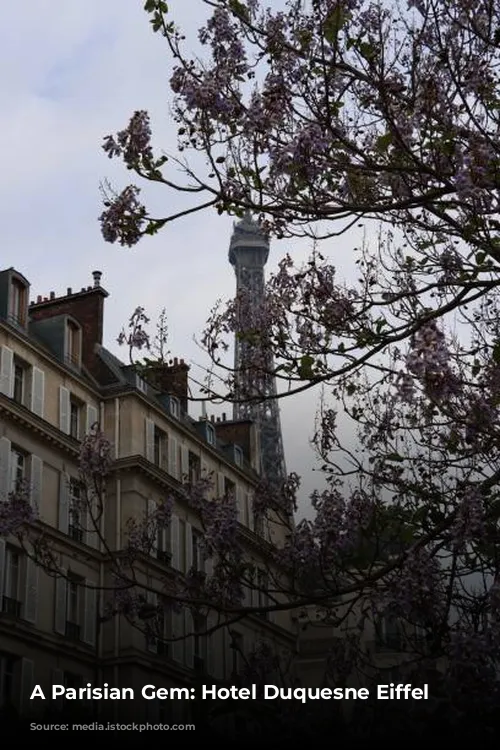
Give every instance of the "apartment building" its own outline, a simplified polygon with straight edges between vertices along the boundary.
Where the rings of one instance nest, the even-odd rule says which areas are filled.
[[[148,603],[155,605],[162,596],[169,579],[203,566],[208,576],[213,563],[202,555],[202,529],[196,513],[183,501],[182,484],[207,474],[213,478],[213,498],[233,494],[237,504],[239,534],[246,553],[265,577],[272,546],[282,542],[280,528],[270,519],[255,525],[252,500],[259,477],[259,439],[253,423],[214,419],[193,420],[188,413],[188,365],[177,359],[157,366],[143,379],[134,367],[125,366],[103,346],[105,291],[101,285],[101,273],[93,272],[93,285],[58,296],[53,292],[30,302],[30,282],[13,268],[0,272],[0,501],[24,479],[29,483],[31,503],[36,510],[35,530],[46,539],[63,575],[51,576],[28,556],[15,538],[0,538],[0,708],[36,715],[55,708],[68,712],[68,705],[29,700],[34,685],[101,686],[130,687],[139,692],[144,684],[177,687],[231,680],[241,667],[242,654],[249,653],[262,638],[279,650],[295,649],[294,625],[288,612],[247,617],[230,629],[221,628],[208,637],[206,630],[217,622],[213,612],[203,624],[194,623],[189,608],[163,618],[164,639],[133,625],[122,613],[108,620],[102,616],[113,594],[113,567],[126,545],[130,519],[145,519],[167,495],[175,500],[169,528],[160,531],[149,553],[134,567],[139,587],[146,586]],[[106,486],[104,510],[95,526],[82,517],[78,465],[81,440],[97,422],[113,446],[113,464]],[[189,718],[189,703],[156,701],[117,701],[90,707],[112,717],[181,722]],[[247,603],[258,606],[266,603],[263,586],[247,590]]]

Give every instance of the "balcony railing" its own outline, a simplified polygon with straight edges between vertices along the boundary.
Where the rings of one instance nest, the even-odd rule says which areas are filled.
[[[80,625],[70,621],[66,621],[65,634],[66,638],[73,641],[80,641],[81,639],[80,635],[81,631]]]
[[[165,550],[157,550],[156,555],[157,559],[160,561],[165,564],[170,564],[171,558],[171,553]]]
[[[21,602],[13,598],[4,595],[2,598],[2,611],[3,613],[15,618],[20,618],[21,614]]]

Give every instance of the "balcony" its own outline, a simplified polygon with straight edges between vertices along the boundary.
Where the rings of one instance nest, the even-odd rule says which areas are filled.
[[[157,559],[161,562],[167,565],[169,565],[171,560],[171,555],[168,551],[164,550],[157,550],[156,555]]]
[[[2,598],[2,612],[7,615],[14,618],[20,618],[21,614],[21,602],[13,598],[4,595]]]
[[[77,642],[81,640],[80,633],[81,635],[81,630],[80,625],[66,620],[65,635],[67,639],[72,641]]]

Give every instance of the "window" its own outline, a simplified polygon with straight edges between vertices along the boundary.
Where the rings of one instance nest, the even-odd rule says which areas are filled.
[[[26,478],[27,466],[27,455],[22,450],[12,446],[11,455],[11,486],[10,491],[15,492],[22,489],[23,483]]]
[[[6,614],[16,617],[20,617],[21,613],[20,591],[21,569],[21,554],[15,548],[7,547],[5,557],[5,564],[3,588],[3,592],[2,611]]]
[[[13,323],[24,327],[26,324],[26,308],[27,292],[25,287],[21,282],[14,278],[11,283],[10,292],[9,321]]]
[[[198,456],[191,452],[189,452],[188,461],[189,482],[192,484],[196,484],[199,480],[201,475],[201,465],[199,456]]]
[[[269,590],[269,577],[266,571],[259,570],[257,574],[257,598],[258,606],[264,608],[270,605],[268,590]],[[261,612],[257,615],[265,620],[269,620],[269,612]]]
[[[159,526],[157,533],[157,540],[156,553],[157,559],[166,564],[170,564],[171,557],[170,544],[170,527],[163,527]]]
[[[143,393],[147,393],[148,387],[146,381],[141,378],[141,376],[136,374],[135,379],[135,387],[140,391]]]
[[[81,402],[80,402],[70,395],[70,399],[69,426],[70,430],[69,432],[70,436],[76,439],[79,439],[80,433],[80,429],[82,406]]]
[[[72,321],[68,319],[66,326],[66,334],[65,357],[66,363],[78,366],[80,365],[80,328]]]
[[[167,434],[155,426],[154,431],[154,447],[153,462],[161,468],[165,468],[168,456],[168,441]]]
[[[0,707],[4,709],[13,707],[15,700],[14,688],[15,680],[14,678],[16,666],[18,658],[10,654],[2,653],[4,654],[0,654]]]
[[[241,448],[237,446],[234,446],[234,459],[237,466],[242,467],[243,465],[243,452]]]
[[[230,480],[226,477],[224,477],[224,495],[228,497],[232,497],[235,498],[236,496],[236,488],[235,483]]]
[[[194,617],[193,626],[194,633],[193,638],[193,667],[195,671],[201,672],[205,671],[207,654],[207,621],[205,617],[199,615]]]
[[[206,431],[207,441],[210,445],[215,446],[216,444],[216,436],[215,429],[212,425],[208,424],[206,426]]]
[[[199,571],[204,571],[204,552],[202,542],[202,534],[198,531],[192,528],[192,566],[194,570]]]
[[[404,647],[404,642],[402,625],[400,619],[387,615],[378,620],[375,625],[376,641],[376,647],[382,650],[401,651]]]
[[[14,379],[13,400],[20,404],[25,404],[26,388],[26,371],[24,366],[18,361],[14,360]]]
[[[81,542],[83,541],[83,523],[82,525],[84,507],[82,503],[83,497],[82,485],[76,478],[70,478],[69,487],[69,507],[68,530],[68,534],[75,540]]]
[[[232,631],[231,636],[232,661],[231,676],[234,677],[241,674],[244,664],[244,639],[243,634]]]
[[[171,415],[178,419],[180,418],[180,404],[179,399],[173,396],[170,396],[169,401],[169,408]]]
[[[80,617],[83,610],[82,599],[84,590],[82,585],[85,581],[80,577],[69,573],[67,583],[66,612],[66,637],[72,640],[79,641],[81,636]]]

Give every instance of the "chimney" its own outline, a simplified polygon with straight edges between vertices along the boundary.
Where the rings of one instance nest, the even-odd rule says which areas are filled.
[[[71,296],[72,294],[72,289],[73,288],[69,287],[67,289],[67,296]]]
[[[226,422],[226,413],[222,413],[222,421],[225,422]]]
[[[102,276],[102,272],[97,270],[92,272],[93,279],[94,283],[94,288],[96,288],[100,287],[100,283]]]
[[[83,288],[80,293],[72,294],[72,288],[67,288],[67,296],[57,297],[51,293],[50,299],[37,296],[36,304],[30,307],[30,317],[33,321],[44,320],[63,315],[70,315],[79,323],[82,329],[82,362],[89,371],[98,373],[99,363],[94,349],[96,344],[101,345],[103,340],[104,299],[109,295],[101,286],[95,287]]]
[[[55,293],[56,292],[52,291],[50,293],[50,300],[56,299],[55,298]]]
[[[187,414],[188,408],[188,378],[189,366],[185,364],[183,360],[179,361],[176,357],[174,360],[170,360],[168,364],[164,363],[159,363],[151,365],[147,369],[146,379],[152,386],[164,394],[175,396],[179,399],[183,411]]]

